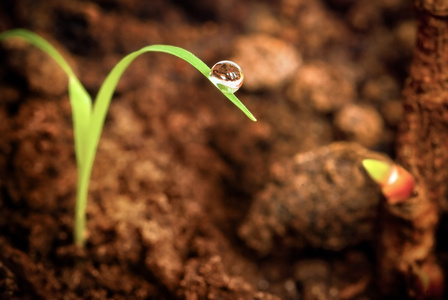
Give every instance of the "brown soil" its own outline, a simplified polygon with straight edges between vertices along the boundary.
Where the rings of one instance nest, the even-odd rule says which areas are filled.
[[[232,59],[242,67],[247,82],[237,95],[260,121],[252,123],[190,65],[170,55],[150,53],[136,60],[121,79],[109,111],[94,166],[87,210],[87,243],[84,250],[73,246],[72,228],[76,182],[76,170],[66,76],[44,53],[19,41],[3,42],[0,49],[0,276],[0,299],[384,299],[377,291],[376,270],[376,248],[381,194],[359,165],[362,158],[379,156],[372,149],[394,157],[394,139],[401,114],[400,93],[407,73],[416,33],[410,0],[236,1],[139,1],[135,0],[57,1],[1,1],[0,6],[0,31],[21,26],[41,34],[60,50],[69,61],[90,93],[95,95],[109,70],[126,54],[149,44],[169,44],[183,47],[196,54],[210,66],[219,60]],[[443,243],[438,252],[441,258],[446,256]]]

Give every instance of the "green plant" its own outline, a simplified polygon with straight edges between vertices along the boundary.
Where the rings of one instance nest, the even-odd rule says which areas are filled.
[[[14,29],[0,34],[0,41],[15,37],[23,39],[47,53],[58,63],[68,76],[69,80],[68,85],[69,96],[72,109],[72,115],[74,131],[74,139],[77,167],[78,171],[76,203],[74,223],[74,242],[80,246],[84,245],[84,234],[86,223],[86,207],[90,177],[97,148],[110,102],[117,84],[122,75],[131,62],[143,53],[150,52],[163,52],[179,57],[192,65],[206,77],[231,101],[253,121],[257,121],[251,113],[239,100],[233,93],[229,93],[225,86],[211,81],[209,77],[210,69],[204,62],[188,51],[178,47],[166,45],[151,45],[131,53],[123,58],[110,72],[103,83],[96,97],[94,105],[89,95],[68,64],[52,45],[39,36],[27,30],[21,29]]]

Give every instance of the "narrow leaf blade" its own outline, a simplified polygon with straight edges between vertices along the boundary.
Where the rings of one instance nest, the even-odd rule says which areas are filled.
[[[90,96],[77,78],[69,65],[56,49],[48,42],[33,32],[23,29],[13,29],[0,34],[0,41],[10,38],[21,38],[43,51],[53,58],[65,72],[69,78],[69,82],[68,87],[71,104],[74,127],[74,138],[75,142],[76,156],[78,167],[82,167],[85,158],[84,155],[87,144],[87,135],[92,107],[92,102]]]
[[[68,89],[69,91],[69,97],[72,110],[72,115],[74,131],[75,150],[78,168],[84,168],[88,143],[88,136],[91,117],[91,99],[89,95],[76,77],[70,76]],[[90,103],[90,105],[85,105],[86,103]]]
[[[253,121],[256,121],[256,119],[253,115],[237,97],[233,94],[227,92],[214,83],[209,79],[210,68],[196,56],[190,52],[184,49],[178,47],[166,45],[153,45],[146,48],[156,49],[157,50],[148,50],[151,51],[163,52],[168,53],[178,57],[188,62],[203,74],[214,85],[235,105],[242,111],[246,114],[247,117]]]

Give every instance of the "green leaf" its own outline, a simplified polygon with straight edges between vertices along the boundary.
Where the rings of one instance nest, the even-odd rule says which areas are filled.
[[[79,82],[77,78],[71,76],[69,79],[69,97],[72,110],[72,115],[74,130],[75,150],[77,162],[78,167],[82,167],[85,163],[86,157],[87,142],[88,142],[87,136],[88,136],[91,118],[91,100],[90,95],[86,92],[84,88]],[[86,103],[90,103],[90,105],[83,105]]]
[[[389,177],[391,171],[393,167],[393,165],[387,162],[379,160],[373,159],[364,159],[362,162],[363,166],[367,172],[370,177],[378,184],[382,184],[386,183]]]
[[[153,46],[146,47],[140,50],[145,52],[150,51],[164,52],[178,57],[188,62],[192,65],[204,75],[211,82],[235,105],[243,112],[245,113],[247,117],[253,121],[257,121],[253,115],[236,96],[232,93],[228,93],[225,88],[220,87],[210,80],[209,76],[210,72],[210,68],[192,53],[188,51],[178,47],[165,45],[151,45]]]
[[[45,52],[53,58],[61,67],[67,74],[69,76],[75,76],[72,70],[68,64],[55,48],[45,40],[36,34],[30,31],[23,29],[13,29],[0,34],[0,41],[9,38],[16,37],[21,38],[25,40],[34,46],[39,48]]]
[[[0,41],[10,38],[19,38],[23,39],[46,53],[55,60],[68,76],[69,80],[68,88],[70,97],[74,127],[74,135],[76,155],[78,166],[82,166],[85,158],[84,151],[87,139],[83,137],[87,136],[92,106],[91,98],[79,81],[68,64],[55,48],[45,40],[32,32],[22,29],[14,29],[0,34]]]

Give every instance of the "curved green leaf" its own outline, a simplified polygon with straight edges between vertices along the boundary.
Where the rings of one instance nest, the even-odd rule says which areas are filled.
[[[95,105],[93,109],[92,126],[91,136],[93,140],[97,140],[101,133],[107,111],[116,86],[119,80],[126,69],[137,57],[146,52],[164,52],[178,57],[189,63],[202,73],[208,80],[209,78],[210,68],[192,53],[188,51],[178,47],[166,45],[152,45],[143,48],[128,55],[121,60],[113,69],[109,74],[102,85],[96,98]],[[252,114],[234,94],[228,93],[210,81],[233,103],[248,116],[251,120],[256,121],[256,119]]]
[[[66,73],[69,79],[68,87],[71,104],[74,127],[75,152],[78,166],[82,166],[85,159],[85,152],[87,140],[85,137],[87,135],[90,119],[92,107],[92,102],[90,96],[77,78],[69,65],[54,47],[45,40],[36,34],[27,30],[21,29],[14,29],[0,34],[0,41],[14,37],[23,39],[34,46],[40,49],[52,57]]]

